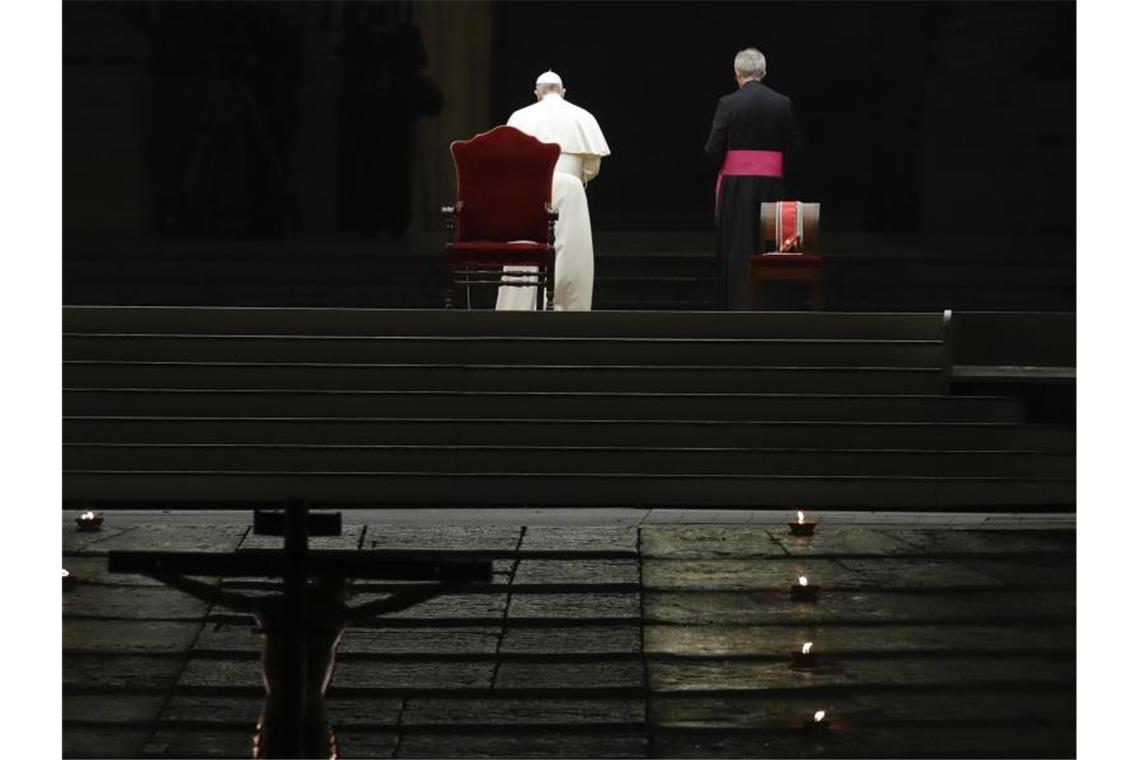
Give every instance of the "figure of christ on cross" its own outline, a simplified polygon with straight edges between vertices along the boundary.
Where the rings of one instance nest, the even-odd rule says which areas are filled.
[[[303,596],[305,626],[300,631],[291,625],[285,597],[278,595],[264,597],[248,596],[224,590],[214,585],[183,576],[153,574],[153,578],[206,602],[251,614],[256,618],[262,643],[261,669],[265,692],[265,699],[253,741],[253,758],[305,757],[310,758],[335,758],[339,756],[335,734],[327,717],[325,694],[333,675],[338,644],[346,626],[381,614],[397,612],[451,590],[451,584],[420,585],[396,592],[382,599],[353,607],[348,606],[348,582],[340,576],[317,576],[306,581]],[[297,673],[304,681],[300,684],[287,683]],[[301,754],[295,754],[295,746],[303,749]]]

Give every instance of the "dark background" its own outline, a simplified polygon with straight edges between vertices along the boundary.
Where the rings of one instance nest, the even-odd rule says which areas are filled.
[[[707,223],[712,173],[701,153],[717,98],[735,88],[731,63],[736,50],[753,45],[764,51],[769,65],[765,83],[793,98],[806,142],[805,164],[793,185],[794,194],[826,203],[829,216],[890,233],[920,231],[926,183],[950,183],[956,195],[991,201],[990,183],[1000,185],[1007,213],[1001,225],[1013,222],[1018,232],[1072,231],[1075,217],[1075,3],[744,2],[562,3],[502,3],[495,5],[494,112],[506,114],[519,105],[532,74],[553,66],[564,77],[570,100],[584,105],[599,118],[615,156],[605,163],[606,180],[591,187],[591,208],[604,226]],[[928,223],[933,226],[941,214],[930,208]]]
[[[716,100],[733,89],[732,58],[739,48],[756,45],[768,58],[767,84],[793,98],[806,144],[800,170],[790,180],[793,196],[823,203],[825,229],[857,234],[847,254],[873,256],[877,246],[903,246],[925,255],[979,257],[1068,266],[1075,262],[1076,5],[1072,2],[782,2],[206,3],[64,2],[64,260],[81,261],[113,240],[198,241],[329,239],[409,240],[401,251],[431,251],[440,226],[434,209],[453,192],[446,145],[500,123],[531,100],[535,75],[553,67],[567,83],[568,99],[595,113],[613,152],[589,192],[601,257],[606,257],[606,231],[645,232],[645,248],[662,232],[711,230],[713,171],[701,154]],[[369,51],[386,58],[384,77],[404,82],[383,92],[374,113],[362,116],[353,102],[365,68],[376,65]],[[79,277],[79,267],[65,267],[65,280]],[[261,147],[273,144],[279,168]],[[432,87],[443,100],[432,113]]]

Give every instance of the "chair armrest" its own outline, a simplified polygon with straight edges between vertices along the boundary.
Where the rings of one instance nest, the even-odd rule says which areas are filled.
[[[457,212],[457,208],[452,206],[441,206],[441,213],[446,227],[449,229],[453,228],[455,224]]]
[[[458,201],[455,206],[445,206],[441,207],[441,214],[443,217],[445,230],[448,232],[449,239],[454,243],[454,234],[456,226],[457,215],[462,208],[462,201]]]

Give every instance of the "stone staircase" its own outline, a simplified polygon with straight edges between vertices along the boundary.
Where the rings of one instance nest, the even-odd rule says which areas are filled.
[[[342,309],[66,307],[63,314],[64,502],[124,507],[241,506],[302,497],[319,506],[502,506],[892,509],[1072,509],[1075,502],[1075,432],[1070,425],[1026,423],[1023,401],[1008,396],[950,396],[950,366],[943,314],[597,312],[587,313],[515,313]]]

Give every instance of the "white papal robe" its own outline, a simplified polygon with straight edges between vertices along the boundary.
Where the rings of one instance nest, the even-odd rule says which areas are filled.
[[[594,267],[591,225],[584,184],[599,174],[601,158],[610,152],[596,120],[587,111],[567,102],[555,93],[549,93],[539,102],[515,112],[507,124],[546,142],[557,142],[562,151],[554,172],[552,188],[552,205],[559,215],[555,228],[555,273],[554,306],[556,310],[591,310]],[[535,287],[500,286],[496,306],[497,310],[534,310],[537,292]],[[506,272],[532,270],[533,268],[508,268]]]

